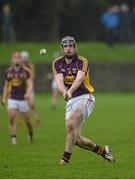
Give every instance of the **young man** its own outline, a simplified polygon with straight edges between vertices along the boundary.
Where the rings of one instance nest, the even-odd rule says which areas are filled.
[[[22,51],[21,54],[21,61],[24,68],[25,69],[27,70],[27,68],[30,72],[30,77],[32,80],[34,85],[35,73],[35,68],[34,64],[29,62],[29,53],[26,51]],[[34,86],[33,89],[30,94],[28,101],[30,108],[33,113],[36,125],[36,127],[39,127],[40,123],[39,117],[36,107],[35,103],[35,99]]]
[[[3,91],[2,104],[5,106],[7,106],[7,110],[9,118],[9,127],[11,136],[11,140],[12,144],[16,144],[17,143],[16,136],[16,118],[19,111],[22,115],[28,128],[28,141],[31,142],[32,142],[33,136],[33,130],[31,121],[29,115],[29,109],[28,100],[31,93],[33,87],[33,83],[30,77],[30,73],[29,71],[24,69],[21,65],[21,57],[19,52],[14,52],[12,56],[12,66],[6,70],[5,78],[5,82]]]
[[[67,101],[66,112],[66,124],[67,132],[65,150],[62,159],[60,160],[60,164],[63,165],[67,164],[69,162],[72,152],[74,144],[75,145],[79,146],[79,147],[96,153],[101,156],[105,159],[111,162],[115,161],[110,149],[108,145],[106,145],[102,147],[93,142],[89,139],[81,135],[81,127],[84,120],[89,117],[89,116],[92,112],[94,108],[95,103],[95,99],[93,95],[91,94],[95,91],[94,90],[90,83],[89,74],[89,67],[87,59],[81,56],[77,55],[76,48],[76,43],[74,38],[69,36],[67,36],[62,39],[61,44],[61,49],[64,54],[64,56],[57,58],[53,63],[53,71],[58,87],[59,91],[63,94],[64,99]]]

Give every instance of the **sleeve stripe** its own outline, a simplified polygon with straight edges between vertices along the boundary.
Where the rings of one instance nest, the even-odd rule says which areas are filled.
[[[87,72],[88,64],[88,60],[85,58],[81,56],[79,56],[79,59],[83,61],[83,66],[82,70],[86,72]]]
[[[55,67],[53,62],[53,73],[54,75],[57,74],[56,68]]]
[[[53,67],[52,68],[54,76],[56,73],[57,75],[57,71],[54,64],[56,63],[54,62],[56,62],[64,56],[59,56],[61,57],[57,57],[53,62]]]

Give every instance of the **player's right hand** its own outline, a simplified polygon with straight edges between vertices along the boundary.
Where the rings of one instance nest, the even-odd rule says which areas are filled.
[[[66,89],[63,93],[63,96],[64,100],[68,101],[68,98],[67,91]]]
[[[7,102],[6,99],[2,98],[1,101],[2,106],[5,106]]]

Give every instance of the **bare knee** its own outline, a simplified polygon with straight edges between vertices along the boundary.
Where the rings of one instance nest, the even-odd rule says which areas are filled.
[[[72,133],[74,130],[74,123],[72,122],[68,122],[67,127],[67,131],[68,133]]]
[[[10,116],[9,118],[9,122],[12,127],[15,123],[15,117],[17,116]]]
[[[15,123],[16,114],[9,114],[9,121],[10,125],[14,125]]]
[[[82,142],[80,134],[79,136],[76,136],[76,144],[75,142],[76,145],[80,145]]]

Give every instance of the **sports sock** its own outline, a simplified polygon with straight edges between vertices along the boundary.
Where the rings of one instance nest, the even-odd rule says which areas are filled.
[[[97,144],[93,151],[94,152],[97,154],[102,156],[105,157],[106,152],[104,148],[105,147],[102,147],[98,145]]]
[[[70,159],[71,155],[72,154],[66,151],[65,150],[62,158],[65,162],[67,162],[68,163]]]
[[[28,141],[30,144],[33,140],[33,133],[29,133],[28,136]]]
[[[12,144],[17,144],[16,139],[16,135],[11,135],[11,140]]]

